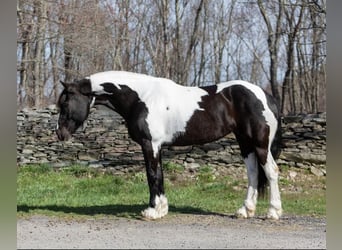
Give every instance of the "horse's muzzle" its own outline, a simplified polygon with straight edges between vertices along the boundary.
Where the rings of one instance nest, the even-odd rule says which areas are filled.
[[[66,130],[68,129],[62,128],[58,128],[56,131],[57,136],[60,141],[66,141],[70,139],[71,138],[71,134]]]

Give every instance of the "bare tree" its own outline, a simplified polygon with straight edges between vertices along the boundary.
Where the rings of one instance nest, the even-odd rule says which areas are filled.
[[[268,37],[267,40],[270,57],[270,82],[273,95],[279,104],[281,100],[280,94],[278,88],[279,84],[277,80],[278,70],[278,62],[279,44],[282,30],[281,29],[283,14],[284,13],[283,8],[283,0],[278,0],[277,2],[273,1],[269,1],[269,7],[275,16],[274,16],[276,20],[273,25],[273,23],[270,18],[270,14],[267,13],[265,4],[262,0],[258,0],[258,6],[266,25],[268,33]]]
[[[303,16],[304,10],[304,5],[299,5],[298,1],[294,3],[289,3],[284,9],[285,14],[288,28],[287,35],[287,45],[286,49],[287,63],[287,67],[284,78],[282,86],[282,93],[281,112],[284,113],[286,97],[287,94],[292,112],[296,114],[296,109],[295,100],[296,102],[295,94],[296,90],[294,84],[294,63],[295,49],[295,45],[297,41],[297,35],[299,31]]]
[[[310,3],[298,1],[297,3],[289,3],[286,7],[288,29],[287,32],[287,70],[284,77],[283,88],[282,109],[284,113],[312,112],[316,112],[320,110],[325,110],[325,86],[326,82],[325,75],[325,59],[326,55],[325,48],[325,13],[323,1],[315,1]]]
[[[19,86],[20,99],[23,100],[23,92],[25,92],[26,100],[29,106],[41,106],[42,102],[43,102],[45,77],[43,73],[44,71],[44,64],[43,59],[45,47],[46,19],[46,5],[44,0],[34,0],[23,3],[18,3],[17,10],[18,22],[22,31],[19,35],[18,43],[21,48],[21,62],[19,68],[20,73]]]
[[[247,80],[267,88],[269,83],[273,94],[282,106],[283,113],[312,112],[325,110],[325,79],[326,49],[325,0],[303,1],[297,0],[247,1],[161,0],[130,0],[126,1],[104,0],[61,0],[55,1],[33,0],[18,0],[17,7],[18,44],[17,48],[18,70],[18,106],[40,106],[56,102],[60,89],[59,79],[70,81],[98,71],[109,70],[125,70],[149,74],[169,78],[180,84],[201,86],[234,79]],[[261,11],[255,13],[255,7]]]

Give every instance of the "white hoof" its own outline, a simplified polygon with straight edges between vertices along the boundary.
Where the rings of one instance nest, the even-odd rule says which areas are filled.
[[[246,206],[242,206],[241,208],[237,210],[236,214],[235,214],[237,218],[249,218],[254,217],[255,213],[255,208],[254,210],[246,208]]]
[[[144,210],[141,212],[143,217],[147,218],[148,219],[152,219],[152,220],[161,218],[162,217],[160,213],[154,208],[148,207],[148,208]]]
[[[149,207],[146,209],[142,211],[142,216],[148,219],[153,219],[151,220],[158,219],[159,219],[166,215],[168,212],[168,203],[167,198],[163,195],[159,196],[156,196],[155,203],[156,203],[155,208]]]
[[[275,220],[279,220],[280,216],[281,218],[282,213],[282,209],[278,209],[271,207],[270,207],[267,214],[267,219]]]

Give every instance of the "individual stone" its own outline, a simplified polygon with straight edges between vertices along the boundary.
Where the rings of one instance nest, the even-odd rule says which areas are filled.
[[[33,154],[33,150],[29,149],[24,149],[23,148],[22,153],[28,155],[29,154]]]
[[[310,172],[315,175],[318,176],[323,176],[324,174],[321,170],[313,166],[310,167]]]
[[[200,166],[199,164],[194,162],[190,163],[185,162],[184,165],[185,169],[187,169],[191,172],[193,172],[197,171],[200,167]]]
[[[293,171],[289,171],[288,175],[290,180],[294,180],[297,175],[297,172]]]
[[[191,158],[192,157],[187,157],[186,160],[187,163],[191,163],[195,162],[195,159]]]

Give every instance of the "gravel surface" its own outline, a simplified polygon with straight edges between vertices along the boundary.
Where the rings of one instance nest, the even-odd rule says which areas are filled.
[[[227,215],[208,215],[170,214],[160,220],[150,221],[113,217],[78,219],[67,219],[43,216],[34,216],[27,218],[19,218],[17,222],[17,249],[32,248],[39,249],[45,248],[54,249],[73,249],[77,248],[88,249],[99,248],[103,249],[134,248],[144,249],[149,248],[169,248],[173,249],[188,248],[201,248],[205,249],[214,248],[259,248],[263,249],[270,248],[277,249],[281,248],[292,249],[326,249],[326,219],[309,217],[285,216],[279,221],[265,220],[261,217],[250,219],[237,219]]]

